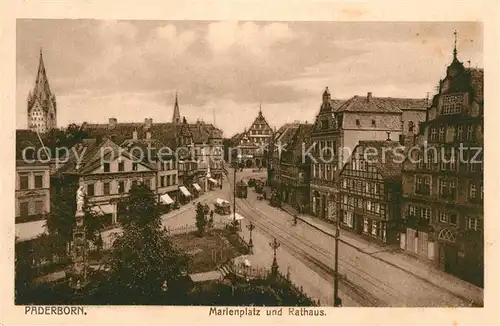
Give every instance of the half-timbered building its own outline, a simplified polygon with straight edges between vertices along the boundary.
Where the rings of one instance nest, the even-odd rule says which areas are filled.
[[[386,141],[360,141],[340,172],[340,180],[339,209],[341,226],[347,229],[364,236],[381,244],[389,244],[397,242],[398,228],[400,217],[401,167],[405,156],[404,147],[398,142],[388,140]]]

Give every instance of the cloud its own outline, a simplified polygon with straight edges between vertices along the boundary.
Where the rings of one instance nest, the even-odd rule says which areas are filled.
[[[260,101],[269,123],[278,125],[287,121],[313,119],[318,110],[324,86],[329,86],[334,97],[345,98],[372,91],[375,96],[403,96],[424,97],[444,75],[446,65],[451,61],[451,49],[454,27],[459,30],[459,58],[465,62],[469,60],[482,66],[481,29],[470,23],[451,24],[391,23],[279,22],[106,21],[67,20],[19,20],[17,27],[16,69],[18,126],[22,128],[26,121],[26,97],[34,82],[38,63],[39,48],[43,45],[45,62],[51,87],[57,96],[59,125],[66,125],[68,121],[87,121],[105,122],[111,116],[116,116],[119,121],[142,121],[146,115],[158,121],[168,121],[171,117],[175,91],[179,92],[181,114],[192,120],[200,117],[211,122],[214,108],[217,114],[217,123],[229,135],[249,125],[257,114]]]
[[[220,55],[232,50],[238,51],[260,57],[267,55],[274,45],[291,41],[296,36],[286,23],[269,23],[264,25],[251,22],[230,22],[216,22],[209,24],[206,39],[211,49],[216,55]]]
[[[170,24],[155,28],[150,35],[149,39],[145,43],[145,48],[153,54],[161,52],[175,56],[183,54],[197,39],[198,35],[195,31],[189,31],[178,32],[176,26]]]

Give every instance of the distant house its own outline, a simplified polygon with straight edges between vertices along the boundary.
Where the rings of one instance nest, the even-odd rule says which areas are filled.
[[[258,115],[248,130],[245,128],[244,132],[233,137],[233,143],[236,147],[237,151],[237,156],[236,158],[238,162],[243,164],[246,168],[257,167],[267,167],[268,159],[265,154],[267,146],[271,143],[273,135],[273,131],[264,116],[260,107]]]

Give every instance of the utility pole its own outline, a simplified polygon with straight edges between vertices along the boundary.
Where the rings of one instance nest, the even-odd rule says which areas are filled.
[[[233,223],[234,231],[236,234],[236,214],[235,216],[236,210],[236,166],[234,169],[233,186]]]
[[[338,292],[338,267],[339,245],[340,232],[339,225],[339,210],[337,209],[336,215],[335,244],[335,254],[334,277],[334,307],[341,307],[342,305],[342,301],[340,297],[339,299]],[[336,198],[332,196],[330,202],[331,210],[333,214],[333,212],[332,208],[335,204],[333,200]]]

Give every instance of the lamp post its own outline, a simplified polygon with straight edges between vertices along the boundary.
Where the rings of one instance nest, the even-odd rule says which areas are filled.
[[[341,307],[342,305],[342,301],[340,297],[339,299],[338,292],[338,279],[339,281],[338,272],[338,267],[339,245],[340,232],[339,225],[339,212],[337,208],[336,219],[335,217],[336,224],[335,222],[336,227],[335,232],[335,253],[334,276],[334,307]],[[331,199],[329,204],[330,206],[330,210],[333,216],[333,206],[335,205],[334,201],[335,197],[333,195],[329,198]]]
[[[252,222],[249,222],[251,223],[246,226],[250,233],[250,238],[249,242],[250,252],[253,252],[253,245],[252,236],[252,232],[255,228],[255,224],[254,226]]]
[[[234,232],[236,233],[236,195],[236,167],[234,168],[233,185],[233,224]]]
[[[273,250],[273,260],[271,270],[273,276],[276,276],[278,272],[278,266],[276,256],[276,250],[280,247],[280,243],[277,242],[276,238],[275,238],[272,240],[274,241],[269,243],[270,246]]]

